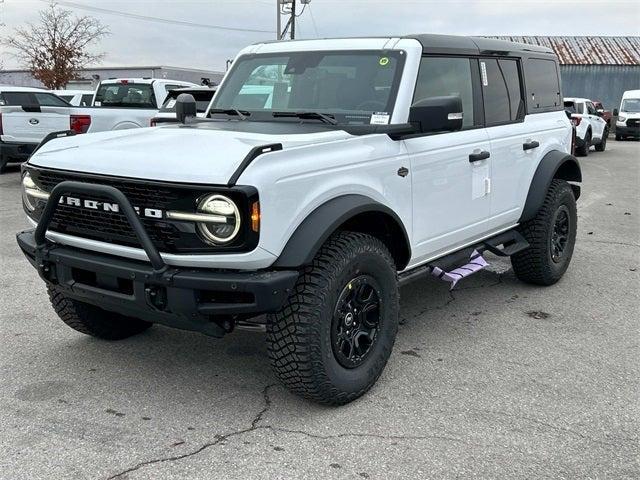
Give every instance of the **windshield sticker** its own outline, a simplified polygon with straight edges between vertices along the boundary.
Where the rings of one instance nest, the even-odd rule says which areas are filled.
[[[488,78],[487,73],[486,66],[485,62],[482,62],[481,60],[480,64],[482,81],[483,86],[488,86]]]
[[[387,66],[389,63],[389,58],[387,57],[381,57],[379,61],[380,66]]]
[[[373,125],[387,125],[389,124],[390,116],[387,112],[374,112],[371,116],[370,124]]]
[[[101,101],[96,101],[95,103],[94,101],[94,106],[101,106]]]

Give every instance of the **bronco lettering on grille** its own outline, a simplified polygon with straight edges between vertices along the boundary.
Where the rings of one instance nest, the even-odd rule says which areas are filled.
[[[66,196],[62,196],[59,201],[60,204],[107,212],[112,212],[116,213],[120,212],[120,208],[117,203],[101,202],[101,201],[86,199],[81,199],[74,197]],[[159,209],[148,208],[140,209],[140,207],[134,206],[135,211],[140,215],[149,218],[162,219],[164,216],[164,212]]]

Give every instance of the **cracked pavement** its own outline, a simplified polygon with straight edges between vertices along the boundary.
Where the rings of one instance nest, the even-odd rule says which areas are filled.
[[[26,225],[20,206],[18,169],[0,177],[0,264],[0,479],[136,479],[445,478],[470,477],[639,478],[640,262],[640,142],[609,142],[605,153],[593,153],[581,161],[585,181],[579,205],[579,236],[571,267],[559,285],[540,289],[517,282],[506,261],[489,256],[490,268],[462,281],[452,293],[444,283],[428,278],[402,288],[401,325],[390,363],[374,388],[360,400],[340,408],[318,406],[289,394],[270,372],[262,333],[238,331],[221,340],[156,326],[142,335],[120,342],[101,342],[74,332],[57,319],[48,302],[44,286],[18,250],[13,234]]]

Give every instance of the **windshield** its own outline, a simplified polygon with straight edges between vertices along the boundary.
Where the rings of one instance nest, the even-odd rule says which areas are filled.
[[[630,113],[640,113],[640,99],[626,99],[622,101],[621,109],[622,111]]]
[[[156,100],[151,84],[122,83],[101,84],[96,94],[95,102],[95,106],[110,107],[137,108],[157,108]]]
[[[339,123],[358,124],[389,123],[401,74],[404,57],[403,52],[358,51],[335,52],[303,52],[241,56],[234,64],[213,103],[212,109],[229,110],[234,109],[249,113],[248,120],[273,120],[275,112],[307,113],[314,112],[332,116]],[[277,119],[290,118],[275,115]]]

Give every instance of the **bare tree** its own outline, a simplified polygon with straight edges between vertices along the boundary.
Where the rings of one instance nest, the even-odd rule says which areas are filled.
[[[73,16],[71,11],[62,9],[54,2],[51,2],[48,8],[39,12],[40,20],[37,24],[27,23],[25,27],[16,28],[13,35],[3,38],[1,43],[15,50],[13,54],[25,67],[29,69],[34,78],[39,79],[48,89],[57,89],[62,88],[76,76],[78,70],[86,66],[90,63],[99,62],[105,54],[97,54],[89,52],[88,48],[93,44],[109,33],[108,28],[96,19],[88,16]]]

